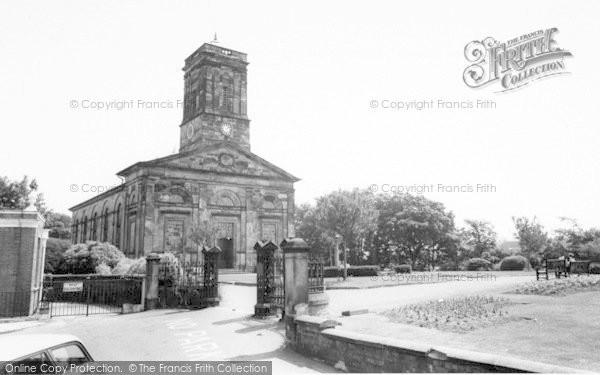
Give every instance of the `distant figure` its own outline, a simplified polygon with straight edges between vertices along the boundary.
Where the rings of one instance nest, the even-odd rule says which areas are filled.
[[[566,258],[565,256],[565,261],[566,271],[569,275],[571,271],[571,264],[574,260],[575,261],[574,255],[571,253],[570,252]]]

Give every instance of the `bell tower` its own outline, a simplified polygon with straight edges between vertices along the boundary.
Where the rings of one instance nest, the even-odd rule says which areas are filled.
[[[244,149],[250,151],[249,126],[249,120],[247,116],[247,63],[246,54],[218,46],[216,40],[211,43],[205,43],[185,60],[184,73],[184,83],[183,120],[180,126],[180,152],[188,151],[218,142],[225,141],[234,142]]]

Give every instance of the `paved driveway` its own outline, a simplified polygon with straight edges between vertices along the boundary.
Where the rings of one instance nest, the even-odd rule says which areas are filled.
[[[284,326],[275,319],[267,320],[256,320],[251,317],[256,299],[256,287],[223,285],[221,290],[224,300],[221,306],[199,310],[157,310],[134,314],[122,315],[113,314],[75,317],[56,317],[44,324],[14,332],[6,335],[19,335],[27,333],[69,333],[80,337],[96,360],[262,360],[273,361],[274,374],[325,372],[334,372],[334,368],[304,357],[284,347]]]

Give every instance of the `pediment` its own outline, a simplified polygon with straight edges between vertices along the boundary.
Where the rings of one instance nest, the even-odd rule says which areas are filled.
[[[129,174],[134,167],[149,167],[182,169],[209,172],[243,175],[275,179],[281,179],[295,181],[299,181],[296,177],[269,162],[250,152],[230,143],[223,142],[208,146],[201,149],[185,152],[146,162],[134,164],[134,165],[121,172],[125,175]]]

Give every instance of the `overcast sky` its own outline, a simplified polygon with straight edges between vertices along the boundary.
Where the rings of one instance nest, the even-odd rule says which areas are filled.
[[[248,109],[251,122],[252,151],[302,179],[296,186],[296,203],[311,202],[315,197],[339,188],[397,185],[494,185],[495,193],[437,193],[424,195],[440,201],[456,214],[458,226],[467,218],[491,221],[503,239],[513,237],[512,215],[537,215],[549,230],[558,227],[560,215],[575,218],[584,226],[600,226],[599,175],[599,59],[600,1],[509,1],[484,3],[480,1],[259,2],[239,1],[49,1],[41,2],[15,1],[0,4],[0,162],[0,174],[14,179],[26,174],[37,179],[49,206],[62,212],[95,194],[81,192],[82,186],[112,186],[121,182],[114,174],[133,163],[171,154],[178,149],[182,110],[177,104],[183,94],[182,61],[217,31],[221,46],[248,53]],[[575,55],[564,62],[570,74],[539,80],[521,90],[498,94],[499,86],[473,90],[465,85],[461,77],[468,64],[463,54],[466,43],[492,36],[501,42],[551,26],[559,29],[557,44]],[[496,109],[397,110],[380,108],[384,100],[478,101],[495,100]],[[104,110],[70,108],[72,101],[135,101],[134,109]],[[138,100],[171,102],[174,108],[138,109]],[[70,192],[73,184],[79,186],[79,192]],[[374,99],[381,105],[371,108]]]

